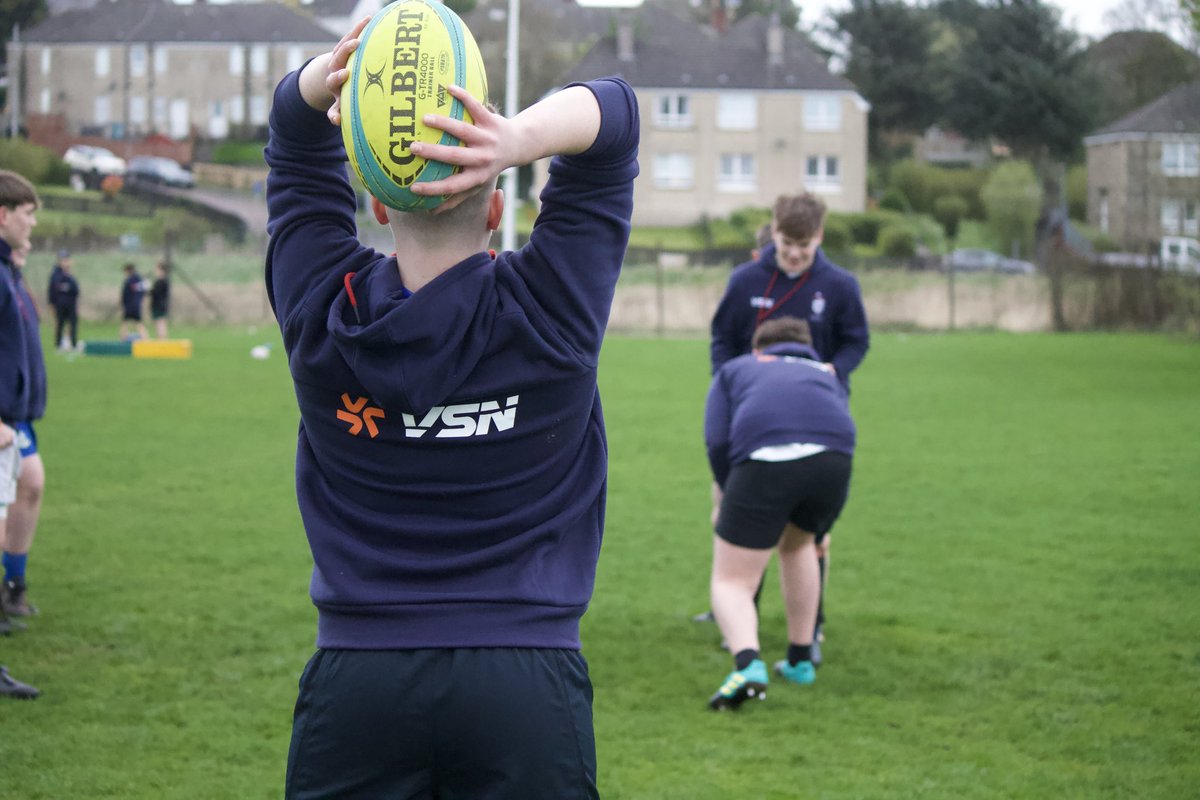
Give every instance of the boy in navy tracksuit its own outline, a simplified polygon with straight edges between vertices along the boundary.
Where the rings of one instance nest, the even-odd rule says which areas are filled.
[[[735,659],[735,668],[709,702],[713,709],[736,707],[749,697],[763,697],[769,676],[760,655],[754,595],[774,548],[778,548],[789,639],[788,659],[776,663],[776,671],[793,684],[813,683],[812,645],[820,591],[816,541],[827,535],[846,501],[856,434],[845,389],[812,348],[806,322],[785,317],[761,324],[753,341],[753,353],[725,362],[713,380],[706,404],[705,437],[713,477],[720,490],[711,585],[712,610]]]
[[[772,212],[771,243],[761,248],[754,259],[737,267],[732,274],[711,323],[711,362],[714,375],[726,361],[749,352],[754,331],[766,320],[790,316],[808,321],[813,349],[849,392],[851,372],[861,363],[869,347],[869,332],[859,286],[854,275],[829,261],[820,248],[826,207],[818,197],[807,194],[778,196]],[[829,538],[823,541],[820,561],[822,573],[826,574]],[[814,660],[820,664],[819,636]],[[823,621],[823,609],[818,624]]]
[[[44,475],[32,423],[43,415],[46,401],[45,371],[40,346],[37,310],[18,269],[28,251],[39,201],[33,186],[21,175],[0,169],[0,427],[0,444],[17,446],[22,467],[12,503],[4,506],[0,515],[0,542],[3,546],[4,581],[0,588],[0,633],[7,633],[22,626],[8,619],[12,616],[28,616],[36,611],[26,598],[25,569],[40,506]],[[38,691],[10,678],[0,666],[0,696],[35,697]]]
[[[607,463],[604,428],[596,385],[597,359],[629,233],[639,127],[635,94],[623,81],[609,78],[566,88],[507,121],[455,87],[475,125],[437,117],[434,124],[465,141],[466,148],[412,144],[412,153],[464,167],[450,178],[413,189],[423,194],[452,196],[437,212],[398,213],[372,201],[376,217],[392,226],[397,253],[389,257],[362,246],[355,236],[355,197],[347,179],[335,97],[365,19],[332,50],[284,79],[277,89],[267,150],[270,245],[265,279],[281,327],[302,418],[296,460],[296,493],[314,560],[311,594],[319,613],[316,653],[302,676],[287,775],[287,797],[407,797],[584,798],[597,796],[590,681],[580,652],[579,621],[591,597],[603,526]],[[494,179],[503,169],[555,154],[530,243],[518,251],[492,255],[485,249],[504,207]]]
[[[28,403],[24,419],[19,418],[13,423],[21,461],[21,470],[16,499],[9,510],[6,523],[2,561],[4,569],[3,584],[0,588],[0,603],[5,614],[14,617],[25,617],[37,614],[37,608],[28,602],[25,576],[28,557],[37,528],[44,490],[44,468],[33,423],[44,416],[47,398],[47,383],[44,359],[41,347],[39,312],[22,274],[31,244],[26,240],[25,245],[11,249],[12,277],[23,334],[25,380],[28,390]]]

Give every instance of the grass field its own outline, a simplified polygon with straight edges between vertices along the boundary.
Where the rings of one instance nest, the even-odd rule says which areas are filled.
[[[602,797],[616,799],[794,798],[1179,798],[1200,796],[1200,544],[1197,540],[1200,416],[1200,348],[1195,341],[1136,335],[886,335],[880,335],[855,381],[853,401],[861,436],[850,503],[835,533],[825,665],[810,690],[773,684],[767,700],[727,715],[708,712],[704,702],[730,668],[714,627],[689,622],[707,603],[708,479],[701,440],[701,412],[707,380],[706,341],[609,338],[603,359],[602,386],[611,447],[609,518],[594,602],[584,621],[585,651],[592,669]],[[42,525],[30,565],[31,594],[43,611],[26,633],[0,641],[0,662],[45,692],[35,703],[0,702],[0,798],[279,798],[296,681],[313,645],[315,614],[306,596],[310,562],[291,487],[296,407],[279,347],[265,363],[247,357],[251,345],[278,340],[277,332],[197,329],[190,363],[49,357],[52,406],[38,430],[50,480]],[[785,647],[778,589],[769,581],[762,624],[765,658],[780,658]]]

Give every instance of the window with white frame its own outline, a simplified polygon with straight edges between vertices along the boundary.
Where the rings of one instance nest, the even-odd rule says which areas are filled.
[[[757,187],[755,161],[753,154],[739,153],[725,153],[720,155],[717,187],[719,191],[742,193],[756,191]]]
[[[154,70],[156,75],[162,75],[166,73],[168,68],[168,50],[164,47],[160,45],[155,47],[154,52]]]
[[[42,47],[40,54],[40,68],[41,74],[45,75],[49,74],[51,66],[51,56],[52,50],[48,47]]]
[[[230,122],[234,124],[241,124],[245,121],[244,106],[244,100],[243,95],[239,94],[233,96],[229,104],[229,110]]]
[[[129,51],[129,65],[131,77],[142,77],[146,75],[147,69],[147,50],[145,44],[135,44],[130,46]]]
[[[1163,199],[1161,206],[1161,223],[1164,235],[1175,235],[1196,236],[1200,230],[1200,222],[1197,217],[1197,203],[1193,199]]]
[[[250,123],[256,125],[263,125],[267,123],[268,119],[268,112],[266,96],[259,94],[250,97]]]
[[[804,128],[808,131],[840,131],[842,126],[842,106],[840,96],[833,94],[811,94],[804,97]]]
[[[694,156],[684,153],[664,153],[654,155],[653,166],[653,180],[655,188],[666,189],[692,189],[694,184]]]
[[[1162,170],[1164,175],[1175,177],[1191,177],[1200,176],[1200,142],[1172,141],[1165,141],[1162,146]]]
[[[94,71],[97,77],[108,77],[110,70],[110,52],[108,47],[98,47],[95,52],[94,63]]]
[[[656,108],[655,119],[656,126],[668,128],[683,128],[692,126],[692,116],[690,98],[687,94],[665,94],[659,96]]]
[[[243,74],[245,67],[245,52],[242,46],[236,45],[229,49],[229,70],[231,75],[238,76]]]
[[[757,98],[752,93],[730,93],[719,95],[717,110],[717,128],[724,130],[753,130],[757,128]]]
[[[50,112],[51,93],[49,88],[42,88],[39,93],[39,109],[40,113],[46,114]]]
[[[265,45],[254,45],[250,50],[250,63],[252,75],[262,75],[266,74],[268,66],[268,47]]]
[[[166,97],[160,96],[155,96],[153,103],[153,124],[156,129],[161,131],[166,129],[168,122],[168,102]]]
[[[838,156],[807,156],[804,185],[807,190],[815,192],[827,192],[840,190],[841,186],[840,167]]]
[[[302,48],[298,46],[293,45],[288,47],[287,51],[286,72],[289,73],[298,69],[302,66],[304,60]]]
[[[1098,220],[1099,229],[1103,233],[1108,233],[1110,228],[1110,210],[1109,199],[1106,193],[1102,193],[1099,201]]]
[[[105,125],[109,123],[110,119],[110,99],[108,95],[97,95],[94,99],[94,107],[93,120],[96,125]]]
[[[137,126],[144,126],[147,122],[147,104],[145,95],[130,95],[129,117],[131,124]]]

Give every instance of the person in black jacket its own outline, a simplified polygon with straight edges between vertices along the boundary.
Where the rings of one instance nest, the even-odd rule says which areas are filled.
[[[169,262],[161,261],[155,266],[155,278],[150,291],[150,298],[151,316],[154,323],[157,339],[166,339],[168,335],[168,322],[170,298]]]
[[[142,306],[147,289],[147,282],[141,277],[133,263],[128,263],[122,268],[125,275],[121,291],[122,321],[120,329],[120,338],[124,340],[129,334],[131,325],[133,326],[138,338],[147,339],[147,332],[143,321]]]
[[[56,322],[54,343],[59,350],[69,350],[77,347],[78,337],[78,311],[79,285],[73,274],[71,252],[64,249],[59,251],[57,261],[52,271],[49,283],[48,299],[55,312]],[[68,335],[64,339],[64,331]]]

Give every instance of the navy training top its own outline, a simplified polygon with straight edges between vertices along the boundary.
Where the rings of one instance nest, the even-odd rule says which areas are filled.
[[[23,279],[21,272],[11,262],[11,249],[7,242],[0,240],[0,317],[0,420],[10,424],[14,421],[36,421],[44,416],[47,400],[47,380],[44,358],[41,348],[39,318],[36,305]]]
[[[712,381],[706,403],[705,440],[711,468],[716,482],[723,487],[732,465],[748,460],[754,451],[762,447],[799,443],[824,445],[827,449],[853,455],[856,442],[856,428],[849,411],[847,392],[838,379],[821,367],[821,360],[812,348],[796,343],[780,343],[765,348],[762,353],[743,355],[725,363]]]
[[[774,243],[764,246],[759,259],[738,266],[732,273],[711,324],[711,362],[714,375],[726,361],[750,352],[752,339],[760,314],[774,307],[766,319],[788,316],[808,320],[814,348],[821,360],[833,364],[843,385],[849,388],[849,375],[862,361],[869,347],[869,331],[858,282],[853,274],[829,261],[819,248],[811,268],[793,279],[777,269]],[[801,286],[781,305],[775,307],[797,284]],[[764,295],[771,287],[770,298]]]
[[[141,308],[146,293],[145,282],[136,271],[123,281],[122,287],[121,300],[124,314],[128,316],[140,314]]]
[[[0,420],[7,424],[30,420],[30,396],[32,384],[31,368],[28,362],[26,316],[32,313],[32,307],[27,307],[23,292],[19,289],[19,277],[11,260],[11,248],[5,240],[0,239]]]
[[[281,327],[301,415],[296,460],[296,487],[300,512],[314,559],[311,595],[319,613],[317,644],[322,647],[377,649],[498,646],[580,648],[579,623],[592,594],[605,512],[607,449],[596,379],[599,352],[629,234],[639,133],[636,96],[623,79],[611,78],[585,83],[599,101],[602,120],[597,138],[584,154],[553,158],[530,241],[516,252],[476,253],[411,294],[402,284],[396,260],[361,245],[355,234],[355,196],[347,179],[341,132],[302,100],[294,72],[277,87],[266,151],[270,241],[265,274],[270,301]]]

